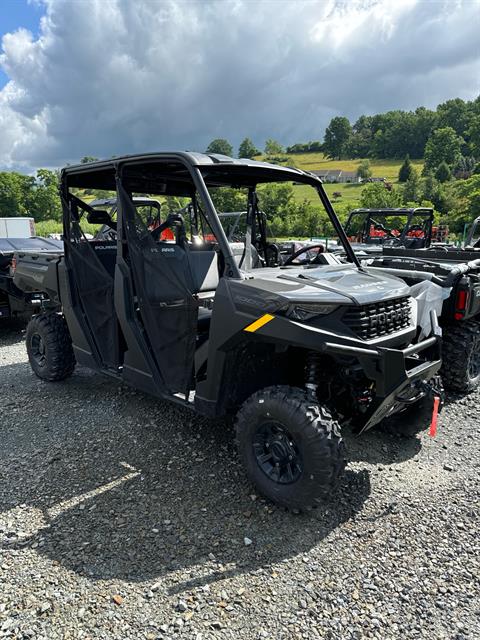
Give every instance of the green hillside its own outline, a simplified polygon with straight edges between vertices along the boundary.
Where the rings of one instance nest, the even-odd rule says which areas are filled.
[[[320,153],[305,153],[288,155],[289,161],[284,163],[305,170],[315,170],[338,169],[348,171],[356,171],[363,159],[347,160],[332,160]],[[342,209],[347,206],[353,208],[359,207],[359,199],[365,184],[342,183],[334,184],[325,183],[325,188],[328,195],[337,205],[342,205]],[[383,177],[389,182],[394,184],[398,183],[398,173],[403,160],[370,160],[370,167],[372,171],[372,177]],[[300,202],[306,199],[310,201],[316,196],[310,187],[301,185],[295,185],[295,199]],[[424,160],[411,160],[412,163],[420,174],[423,168]],[[341,193],[341,197],[333,198],[334,192]],[[267,160],[265,155],[261,159]]]

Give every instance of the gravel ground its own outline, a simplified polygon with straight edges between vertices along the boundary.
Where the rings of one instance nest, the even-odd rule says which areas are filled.
[[[479,540],[477,526],[479,506],[479,393],[463,399],[449,398],[437,437],[401,438],[373,431],[358,439],[346,435],[351,461],[339,494],[329,504],[310,515],[293,515],[256,497],[236,459],[231,430],[224,424],[215,424],[131,390],[81,368],[66,383],[46,384],[35,378],[28,366],[21,327],[11,326],[0,333],[0,637],[45,639],[242,638],[250,639],[331,638],[480,638]]]

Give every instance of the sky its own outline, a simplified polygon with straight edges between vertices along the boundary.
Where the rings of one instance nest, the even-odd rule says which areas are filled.
[[[321,139],[332,116],[347,115],[353,123],[360,115],[421,106],[433,107],[449,98],[475,99],[480,93],[480,0],[71,0],[0,0],[0,168],[30,172],[39,167],[59,167],[87,155],[100,157],[155,150],[204,150],[212,138],[225,137],[236,147],[246,135],[261,148],[270,136],[285,144]]]

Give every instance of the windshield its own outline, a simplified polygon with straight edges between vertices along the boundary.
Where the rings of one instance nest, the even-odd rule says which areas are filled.
[[[214,186],[207,189],[217,212],[218,218],[234,256],[240,256],[237,263],[243,271],[258,267],[259,263],[264,266],[306,264],[315,261],[318,256],[336,249],[342,241],[332,218],[326,210],[316,189],[311,185],[290,181],[261,183],[254,188],[223,186]],[[213,233],[203,238],[208,241],[217,241]]]

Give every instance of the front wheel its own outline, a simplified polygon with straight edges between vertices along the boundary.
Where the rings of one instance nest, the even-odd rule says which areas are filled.
[[[36,315],[29,323],[26,332],[26,340],[27,352],[30,364],[34,372],[39,378],[49,381],[58,381],[66,378],[72,374],[75,366],[75,359],[70,334],[65,319],[61,315],[54,313]]]
[[[450,391],[461,393],[469,393],[477,388],[480,383],[480,323],[476,321],[466,321],[452,326],[448,326],[443,329],[442,366],[441,373],[445,388]]]
[[[304,510],[315,506],[331,495],[338,485],[345,467],[345,446],[340,434],[340,428],[327,409],[311,399],[304,390],[285,386],[267,387],[253,394],[242,405],[236,419],[236,431],[239,454],[249,478],[262,494],[277,504],[292,509]]]

